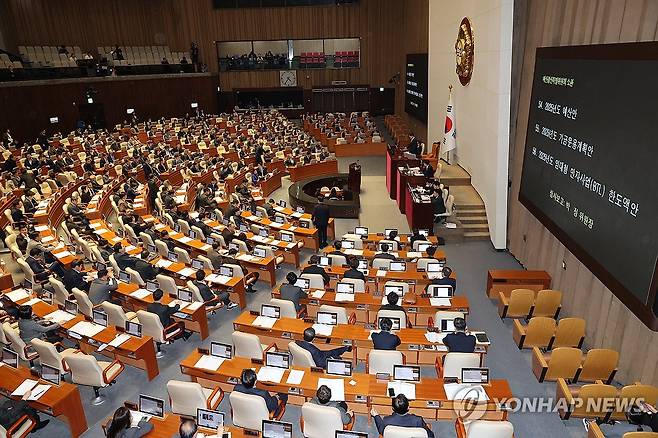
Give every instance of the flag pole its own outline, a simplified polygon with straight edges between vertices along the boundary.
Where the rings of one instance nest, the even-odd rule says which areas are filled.
[[[447,164],[451,165],[450,160],[450,150],[446,152],[446,158]],[[453,86],[451,85],[453,84],[449,84],[449,101],[450,99],[450,98]],[[444,133],[444,137],[445,139],[445,135]]]

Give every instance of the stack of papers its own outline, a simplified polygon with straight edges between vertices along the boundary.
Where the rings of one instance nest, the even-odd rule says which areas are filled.
[[[174,263],[166,259],[161,259],[156,262],[155,266],[167,269],[168,268]]]
[[[33,298],[24,303],[22,304],[25,305],[32,306],[43,301],[38,298]]]
[[[232,277],[226,276],[224,275],[212,274],[207,277],[207,280],[213,283],[226,284],[232,280]]]
[[[32,401],[37,400],[46,393],[47,390],[51,388],[51,385],[47,384],[37,384],[31,391],[31,393],[27,399],[27,401]]]
[[[151,292],[145,289],[138,289],[130,294],[130,296],[131,296],[138,299],[143,299],[151,295]]]
[[[195,311],[205,303],[199,301],[195,301],[187,306],[187,309],[191,311]]]
[[[323,385],[325,385],[330,388],[331,392],[331,401],[345,401],[344,388],[344,379],[337,379],[319,378],[317,386],[318,388]]]
[[[311,293],[311,297],[316,299],[320,299],[324,296],[325,292],[324,290],[316,290],[312,292]]]
[[[49,235],[50,236],[46,236],[41,239],[41,242],[45,244],[46,243],[48,243],[54,241],[55,239],[54,237]]]
[[[181,237],[177,240],[180,241],[182,243],[188,243],[192,241],[193,239],[187,236],[182,236],[184,237]]]
[[[363,254],[363,252],[362,250],[352,249],[345,249],[344,252],[349,255],[355,255],[359,256]]]
[[[387,271],[379,269],[378,268],[376,275],[378,277],[385,277],[387,272]]]
[[[197,362],[195,365],[196,368],[200,368],[212,371],[217,371],[225,359],[220,357],[213,356],[207,355],[203,355]]]
[[[422,253],[420,252],[411,251],[407,252],[407,257],[410,258],[417,258],[422,256]]]
[[[34,228],[36,230],[34,231],[41,232],[46,231],[48,230],[48,226],[46,225],[39,225]],[[91,223],[92,229],[94,224],[92,224]]]
[[[201,246],[201,250],[205,251],[209,250],[212,246],[208,244],[204,244]]]
[[[302,381],[304,375],[304,371],[300,370],[290,370],[286,383],[290,385],[299,385]]]
[[[54,254],[57,258],[61,259],[72,255],[72,253],[66,250]]]
[[[95,229],[94,232],[96,234],[103,234],[109,231],[108,229],[104,228],[97,228],[99,229]]]
[[[90,338],[91,338],[105,329],[105,327],[101,325],[85,321],[80,321],[68,330]]]
[[[340,302],[347,302],[345,301],[353,302],[354,300],[354,294],[346,293],[336,293],[335,300],[335,301]]]
[[[131,336],[127,334],[123,333],[121,334],[120,334],[115,338],[107,345],[109,345],[116,348],[123,344],[125,342],[131,339]]]
[[[265,366],[260,368],[257,374],[257,380],[261,381],[266,382],[280,383],[286,369],[275,367]]]
[[[60,325],[71,320],[76,316],[62,310],[57,310],[53,312],[44,316],[45,320],[54,322],[60,324]]]
[[[282,241],[274,239],[269,243],[273,246],[278,246],[281,242]]]
[[[415,390],[415,385],[411,383],[402,382],[398,381],[394,381],[392,382],[388,382],[387,387],[387,395],[388,393],[388,389],[392,388],[396,396],[399,394],[403,394],[410,400],[415,400],[416,391]]]
[[[333,327],[332,325],[324,324],[315,324],[312,326],[315,331],[317,336],[318,335],[328,337],[332,334]]]
[[[430,304],[435,307],[449,307],[451,306],[451,302],[450,298],[430,298]]]
[[[129,252],[134,250],[137,248],[133,245],[129,245],[125,247],[125,251]]]
[[[482,385],[462,384],[453,383],[455,384],[444,384],[444,389],[449,400],[471,400],[479,402],[487,402],[489,399]]]
[[[17,289],[13,291],[5,293],[5,296],[15,303],[19,301],[24,299],[29,298],[30,295],[26,289],[20,288],[22,289]]]
[[[186,267],[176,272],[178,273],[178,274],[185,277],[190,277],[196,274],[196,270],[192,268],[188,267]]]
[[[429,332],[425,333],[425,338],[426,338],[428,342],[435,343],[442,343],[447,333]]]
[[[256,326],[264,328],[269,328],[271,329],[278,319],[274,318],[260,315],[252,323],[253,326]]]
[[[15,396],[20,397],[24,396],[27,392],[33,389],[38,383],[37,381],[29,379],[27,379],[16,388],[11,394],[11,396]]]

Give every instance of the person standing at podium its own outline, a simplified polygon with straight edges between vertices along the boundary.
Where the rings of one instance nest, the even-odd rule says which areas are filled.
[[[317,198],[319,203],[316,205],[312,214],[312,220],[316,228],[318,229],[319,247],[321,249],[327,246],[327,227],[329,222],[330,214],[330,210],[328,206],[323,203],[323,197],[321,196]]]

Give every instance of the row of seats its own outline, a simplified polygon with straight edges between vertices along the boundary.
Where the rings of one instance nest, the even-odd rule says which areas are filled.
[[[70,59],[69,55],[59,53],[59,47],[55,46],[19,46],[18,51],[24,63],[30,64],[33,67],[77,67],[75,60]],[[83,59],[83,54],[80,46],[66,47],[69,54],[73,54],[76,59]]]
[[[115,65],[159,65],[165,59],[172,64],[178,64],[184,58],[191,63],[191,58],[189,52],[182,51],[180,52],[173,51],[167,46],[119,46],[121,50],[124,59],[119,61],[113,61]],[[106,47],[98,47],[98,52],[101,57],[105,57],[112,63],[112,52],[116,47],[104,46]]]
[[[536,292],[530,289],[516,289],[511,292],[509,298],[500,291],[499,296],[498,311],[501,318],[523,318],[527,319],[538,316],[548,317],[557,319],[561,308],[562,293],[560,291],[547,289]]]

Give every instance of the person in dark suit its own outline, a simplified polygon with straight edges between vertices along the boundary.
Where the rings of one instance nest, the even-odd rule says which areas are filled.
[[[142,259],[136,259],[135,264],[133,269],[138,272],[144,281],[149,280],[154,280],[161,271],[159,268],[149,263],[149,260],[153,258],[153,257],[147,250],[143,250],[141,256],[142,254]]]
[[[381,252],[375,254],[375,255],[373,259],[374,262],[374,259],[381,259],[396,260],[396,257],[392,254],[388,253],[388,252],[390,248],[388,243],[383,243],[380,245],[381,251]]]
[[[374,419],[379,434],[383,436],[385,427],[389,425],[414,428],[418,428],[421,427],[426,429],[428,438],[434,438],[434,434],[432,431],[430,426],[426,424],[422,417],[417,415],[408,413],[409,407],[409,403],[407,397],[402,394],[397,394],[392,400],[393,414],[383,418],[373,407],[371,410],[371,415]]]
[[[288,283],[281,286],[279,291],[281,299],[290,301],[294,303],[296,311],[298,312],[302,309],[302,305],[300,304],[300,300],[308,297],[307,293],[300,287],[295,285],[298,277],[294,272],[289,272],[286,276]]]
[[[75,288],[88,292],[91,284],[84,280],[84,276],[80,270],[83,264],[82,260],[76,260],[72,262],[71,267],[66,273],[64,277],[63,282],[68,291],[72,291],[73,288]]]
[[[321,350],[312,343],[315,337],[315,330],[311,327],[307,327],[303,333],[304,341],[295,341],[299,346],[310,352],[316,366],[321,367],[326,369],[327,359],[340,359],[341,355],[347,352],[352,352],[352,346],[344,346],[328,350]]]
[[[410,238],[410,243],[413,248],[413,244],[417,241],[424,241],[428,239],[420,233],[421,232],[417,229],[414,229],[413,234]]]
[[[359,265],[359,259],[355,257],[348,258],[348,263],[351,268],[343,273],[343,278],[362,279],[360,280],[366,281],[366,277],[362,272],[357,269]]]
[[[255,388],[255,385],[257,377],[256,372],[250,368],[242,370],[241,377],[241,383],[235,385],[233,390],[239,392],[247,394],[257,395],[263,398],[265,401],[269,412],[275,416],[279,414],[280,410],[285,408],[285,404],[287,403],[288,395],[281,393],[273,395],[266,391],[261,389]]]
[[[342,247],[342,244],[340,240],[336,240],[333,245],[335,249],[327,254],[334,255],[338,255],[342,256],[346,258],[346,260],[348,259],[348,255],[341,251]]]
[[[390,318],[383,317],[380,322],[378,327],[382,330],[378,333],[372,333],[371,337],[372,339],[374,349],[381,350],[395,350],[401,343],[400,339],[397,335],[390,333],[393,324]]]
[[[398,305],[399,299],[399,297],[397,293],[393,292],[389,292],[387,296],[387,304],[382,305],[379,310],[388,310],[401,311],[406,313],[405,309],[402,306]]]
[[[231,302],[229,293],[225,291],[220,291],[214,292],[204,281],[206,275],[204,271],[200,269],[196,273],[196,279],[192,282],[198,289],[206,305],[215,306],[219,301],[223,302],[227,310],[237,307],[236,303]]]
[[[97,278],[92,281],[89,290],[89,298],[93,305],[97,305],[105,301],[111,301],[111,291],[118,289],[118,283],[114,276],[109,274],[108,270],[103,269],[98,271]]]
[[[180,310],[180,305],[176,304],[176,305],[172,307],[165,305],[160,302],[164,294],[162,290],[158,288],[152,293],[154,302],[147,305],[147,311],[158,315],[163,327],[167,327],[171,325],[173,321],[172,322],[171,316],[179,310]]]
[[[316,205],[312,214],[312,220],[315,226],[318,230],[319,245],[320,249],[324,248],[327,244],[327,228],[330,216],[330,211],[328,206],[323,203],[323,197],[318,197],[318,204]]]
[[[325,287],[329,284],[330,279],[329,276],[321,266],[318,265],[320,260],[318,255],[312,255],[309,260],[309,265],[302,270],[302,274],[318,274],[322,276]]]
[[[18,326],[20,338],[27,344],[31,342],[33,338],[44,338],[50,342],[59,342],[63,339],[55,332],[60,326],[56,323],[51,323],[48,325],[41,324],[40,322],[34,320],[31,306],[27,305],[21,305],[18,309]]]
[[[151,423],[141,420],[136,427],[131,427],[132,418],[130,410],[122,405],[116,410],[110,423],[107,429],[107,438],[139,438],[149,433],[154,427]]]
[[[456,291],[456,279],[451,278],[452,269],[446,266],[442,269],[442,278],[436,278],[431,280],[426,287],[425,290],[426,294],[430,285],[435,285],[452,286],[453,292]]]
[[[413,133],[410,136],[410,142],[407,148],[408,152],[417,156],[418,156],[422,153],[422,149],[420,144],[418,140]]]
[[[443,342],[448,348],[449,352],[471,353],[474,352],[476,343],[476,337],[466,333],[466,322],[464,318],[459,317],[454,319],[455,332],[446,335]]]
[[[50,274],[48,270],[45,267],[42,262],[42,251],[38,248],[31,248],[29,257],[25,260],[32,270],[37,281],[43,281],[47,280]]]
[[[129,255],[125,251],[124,247],[118,242],[113,248],[115,252],[114,254],[114,258],[120,270],[124,270],[129,267],[134,269],[136,262],[138,259]]]
[[[342,422],[345,425],[349,424],[354,416],[354,412],[349,409],[347,404],[343,401],[338,402],[336,401],[331,401],[332,391],[327,385],[321,385],[316,392],[316,396],[310,400],[310,403],[325,406],[336,408],[340,413]]]
[[[423,174],[426,178],[432,178],[434,175],[435,170],[433,168],[429,162],[425,160],[421,161],[421,166]]]

